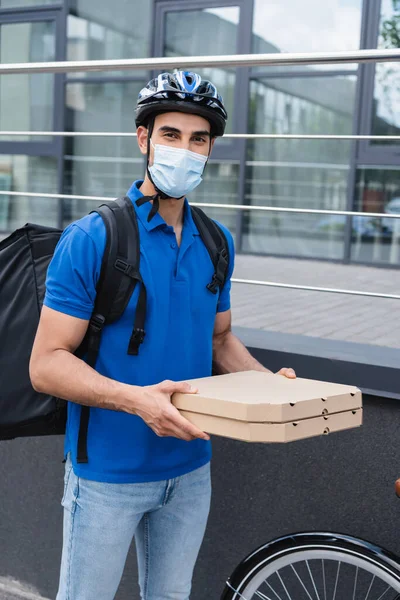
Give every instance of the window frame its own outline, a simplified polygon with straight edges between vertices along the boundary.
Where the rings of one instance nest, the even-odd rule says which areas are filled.
[[[41,6],[37,8],[22,9],[0,9],[0,26],[21,23],[44,22],[42,21],[54,22],[55,26],[55,61],[63,60],[64,56],[64,48],[63,37],[65,34],[63,24],[63,5],[56,5],[49,7]],[[62,140],[53,138],[54,136],[47,141],[2,141],[0,138],[0,153],[13,155],[17,154],[26,155],[58,156],[60,147]],[[64,91],[64,74],[55,74],[52,103],[52,131],[63,131],[63,116],[58,108],[63,105]]]
[[[358,133],[361,135],[373,135],[372,129],[376,65],[374,63],[360,65],[360,93],[359,97],[360,107],[359,112]],[[382,165],[389,167],[398,165],[400,157],[400,144],[394,143],[391,147],[385,144],[373,143],[369,140],[362,140],[357,143],[356,159],[357,165],[360,164],[367,166]],[[366,20],[367,24],[365,31],[362,48],[366,49],[371,48],[377,48],[379,35],[379,27],[381,12],[381,0],[369,0],[365,5]]]
[[[251,40],[251,30],[253,2],[249,2],[245,0],[157,0],[155,7],[155,25],[153,37],[153,56],[160,57],[164,55],[165,20],[167,13],[183,11],[187,12],[212,8],[238,7],[240,11],[236,50],[237,54],[246,54],[250,52]],[[249,67],[236,68],[235,97],[235,109],[233,114],[227,116],[233,123],[232,129],[233,133],[245,133],[247,129],[248,95],[249,77]],[[245,140],[232,139],[221,147],[217,143],[213,151],[213,159],[218,160],[240,160],[245,146]]]

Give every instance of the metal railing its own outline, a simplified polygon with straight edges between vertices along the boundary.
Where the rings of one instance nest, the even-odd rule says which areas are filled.
[[[369,49],[344,52],[290,53],[245,54],[210,56],[176,57],[80,61],[65,61],[30,63],[13,63],[0,65],[0,74],[45,73],[94,72],[101,71],[141,70],[180,69],[212,67],[245,67],[314,65],[385,62],[392,62],[400,59],[400,50],[394,49]]]
[[[180,57],[133,59],[92,61],[78,61],[27,63],[0,64],[0,75],[18,74],[89,72],[102,71],[180,69],[210,67],[254,67],[288,65],[308,65],[389,62],[400,61],[400,50],[359,50],[350,52],[306,53],[282,53],[239,55]],[[352,216],[400,219],[400,214],[274,207],[205,203],[191,203],[198,206],[233,210]],[[296,140],[400,141],[400,136],[296,134],[226,134],[225,138],[238,139],[277,139]],[[372,297],[387,298],[400,300],[400,295],[310,286],[304,286],[274,282],[232,278],[232,282],[264,286]],[[0,136],[20,136],[107,137],[136,137],[136,132],[70,132],[48,131],[0,131]],[[0,191],[0,196],[20,196],[45,198],[107,201],[114,200],[108,197],[65,194],[45,194],[9,191]]]
[[[377,135],[325,134],[249,134],[251,133],[243,134],[224,134],[224,139],[263,139],[312,140],[329,140],[352,141],[400,141],[400,136],[392,135]],[[52,136],[69,137],[137,137],[137,133],[133,132],[78,132],[44,131],[5,131],[0,131],[0,136],[31,136],[48,137]]]

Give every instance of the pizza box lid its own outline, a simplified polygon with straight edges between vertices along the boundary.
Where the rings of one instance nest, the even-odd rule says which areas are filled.
[[[269,443],[284,443],[312,437],[327,435],[334,432],[359,427],[362,423],[362,408],[321,416],[284,423],[252,423],[221,417],[186,411],[180,411],[181,414],[200,429],[210,434],[248,442]]]
[[[182,410],[254,423],[259,422],[280,423],[320,416],[361,408],[362,404],[362,395],[360,390],[353,386],[301,378],[291,379],[275,374],[257,371],[246,371],[230,374],[190,380],[190,384],[198,388],[198,394],[189,394],[177,393],[173,395],[172,402],[178,409]]]

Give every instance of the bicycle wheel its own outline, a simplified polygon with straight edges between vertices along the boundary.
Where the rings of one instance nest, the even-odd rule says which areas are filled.
[[[274,540],[251,553],[235,570],[226,584],[220,600],[400,600],[400,561],[398,557],[381,548],[366,541],[345,535],[322,532],[310,532],[291,535]]]

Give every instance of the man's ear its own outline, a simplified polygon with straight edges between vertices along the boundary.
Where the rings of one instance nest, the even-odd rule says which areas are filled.
[[[147,128],[143,126],[139,126],[137,130],[137,140],[140,151],[143,155],[146,155],[147,153],[148,130]]]

